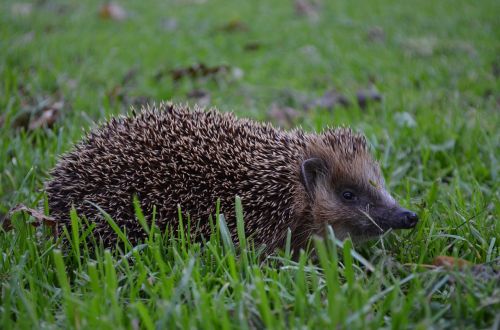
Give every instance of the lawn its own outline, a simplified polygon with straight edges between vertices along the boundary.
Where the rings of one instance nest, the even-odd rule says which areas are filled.
[[[500,2],[494,0],[348,1],[181,0],[169,1],[123,1],[108,7],[101,1],[38,0],[33,3],[5,0],[0,3],[0,218],[6,218],[10,208],[21,202],[31,208],[44,204],[43,183],[59,157],[97,123],[145,104],[164,100],[209,106],[288,128],[299,126],[308,131],[319,131],[326,126],[347,125],[365,133],[380,163],[389,188],[402,205],[416,211],[421,219],[415,230],[392,232],[358,246],[336,240],[333,232],[310,242],[316,253],[305,252],[293,259],[288,248],[265,258],[240,232],[239,244],[234,245],[227,236],[224,221],[218,221],[212,236],[203,243],[191,242],[184,233],[161,232],[152,226],[148,240],[138,245],[104,250],[89,231],[80,230],[80,218],[72,214],[73,227],[64,232],[70,244],[66,248],[51,236],[50,228],[34,228],[26,213],[12,216],[12,229],[0,229],[0,328],[97,328],[101,329],[206,328],[349,328],[419,328],[500,328],[500,19]]]

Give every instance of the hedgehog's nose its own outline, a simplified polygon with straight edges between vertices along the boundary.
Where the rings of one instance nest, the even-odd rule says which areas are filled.
[[[402,215],[404,223],[405,228],[414,228],[417,223],[419,219],[417,214],[413,212],[409,211],[405,211]]]

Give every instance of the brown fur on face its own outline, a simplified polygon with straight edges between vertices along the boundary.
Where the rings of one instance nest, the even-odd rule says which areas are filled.
[[[322,236],[327,225],[331,225],[337,237],[343,239],[350,235],[354,240],[360,240],[373,236],[383,234],[388,228],[410,228],[416,223],[416,215],[400,207],[386,189],[379,165],[372,157],[364,137],[354,133],[349,129],[342,128],[334,130],[329,130],[318,136],[314,136],[306,147],[305,162],[312,159],[315,164],[312,168],[313,182],[309,188],[304,181],[307,174],[302,173],[302,181],[309,195],[305,202],[309,204],[313,225],[311,231]],[[346,191],[354,195],[356,200],[352,201],[344,200],[343,195]],[[414,219],[410,222],[407,217]]]

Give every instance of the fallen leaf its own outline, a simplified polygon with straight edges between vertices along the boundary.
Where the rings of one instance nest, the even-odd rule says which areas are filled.
[[[62,104],[63,103],[55,105],[58,107],[49,108],[43,111],[39,117],[29,123],[28,129],[32,131],[43,127],[52,127],[53,125],[56,121],[59,115],[59,106],[60,104],[62,108]]]
[[[356,95],[358,104],[361,109],[365,109],[369,103],[374,102],[372,101],[379,102],[383,99],[381,95],[378,91],[375,86],[373,86],[368,89],[363,89],[358,91]]]
[[[320,98],[313,100],[308,104],[307,108],[317,107],[332,110],[337,106],[349,107],[350,103],[347,97],[341,94],[334,89],[332,89],[325,92]]]
[[[382,27],[378,26],[373,26],[375,27],[370,28],[367,33],[367,37],[368,41],[375,43],[382,43],[384,42],[386,37],[385,32]]]
[[[468,261],[460,258],[458,258],[447,256],[439,256],[434,259],[432,263],[434,266],[447,268],[448,269],[452,269],[457,268],[462,269],[465,267],[473,265]]]
[[[209,92],[205,90],[201,89],[194,89],[187,94],[187,97],[196,101],[196,103],[202,107],[206,107],[210,105],[211,100],[211,96]]]
[[[112,20],[121,21],[126,19],[128,15],[124,8],[120,5],[114,2],[110,2],[101,6],[99,10],[99,16],[103,19],[107,19]]]
[[[30,224],[34,225],[33,226],[37,227],[41,225],[45,225],[54,229],[57,236],[57,221],[52,217],[46,215],[38,209],[29,208],[23,204],[19,204],[12,208],[7,215],[4,220],[3,225],[10,229],[12,228],[11,222],[11,218],[13,214],[20,212],[24,212],[28,214],[36,220]]]
[[[64,105],[64,101],[60,100],[49,104],[45,107],[44,107],[40,113],[36,115],[34,119],[32,120],[28,126],[28,130],[35,130],[42,127],[49,128],[53,126],[58,119],[60,115]]]
[[[51,128],[60,117],[64,104],[64,100],[55,100],[50,97],[44,99],[32,106],[28,106],[29,109],[21,112],[12,122],[11,127],[15,129],[24,129],[28,131],[33,131],[42,128]]]
[[[284,128],[288,128],[292,126],[301,115],[299,111],[291,107],[286,106],[282,106],[275,103],[273,103],[268,111],[268,116],[271,121],[275,123],[279,126]]]
[[[226,65],[208,66],[203,63],[198,63],[200,64],[195,64],[191,66],[180,68],[172,69],[170,72],[173,81],[176,82],[186,77],[194,80],[201,78],[213,78],[221,74],[227,74],[229,71],[229,66]]]
[[[245,23],[238,19],[234,19],[219,27],[218,29],[221,31],[232,33],[233,32],[245,32],[249,30],[248,26]]]

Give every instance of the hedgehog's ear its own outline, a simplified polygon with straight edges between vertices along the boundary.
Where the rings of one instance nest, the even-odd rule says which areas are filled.
[[[322,159],[318,158],[310,158],[303,161],[301,165],[301,180],[310,198],[313,199],[314,197],[314,192],[317,182],[318,177],[325,175],[327,171],[326,163]]]

